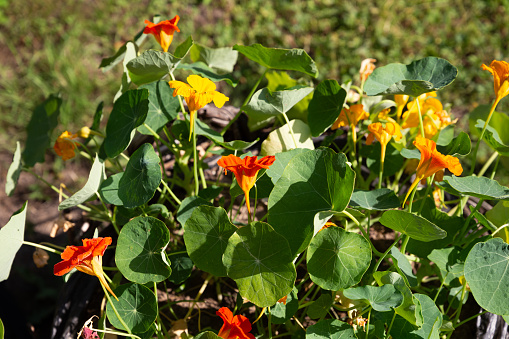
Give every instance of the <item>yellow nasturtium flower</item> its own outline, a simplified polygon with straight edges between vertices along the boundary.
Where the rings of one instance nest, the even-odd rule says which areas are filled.
[[[366,145],[371,145],[375,138],[380,142],[381,146],[381,162],[383,163],[385,158],[386,146],[394,136],[395,141],[399,141],[402,137],[400,127],[397,123],[391,122],[387,122],[384,127],[380,122],[369,124],[368,129],[370,132],[366,140]]]
[[[496,100],[497,102],[501,99],[509,94],[509,63],[502,61],[493,60],[489,67],[484,64],[481,66],[483,70],[488,70],[493,75],[494,81],[494,91],[496,95]]]
[[[359,121],[364,120],[369,118],[369,113],[363,110],[363,104],[357,104],[350,106],[350,108],[343,108],[340,114],[337,119],[332,126],[331,129],[334,130],[344,126],[349,126],[352,132],[353,143],[356,143],[356,127]]]
[[[423,120],[424,133],[425,133],[424,137],[431,138],[438,132],[446,126],[452,123],[451,117],[449,115],[443,108],[442,102],[435,98],[436,94],[432,92],[430,97],[425,97],[426,94],[421,96],[417,99],[421,108],[421,112]],[[410,128],[419,126],[419,119],[418,108],[415,100],[408,104],[408,109],[402,116],[402,128]]]
[[[188,107],[190,112],[190,140],[194,127],[194,122],[197,110],[203,107],[207,104],[213,101],[213,103],[220,109],[229,98],[223,94],[216,91],[216,86],[212,81],[206,78],[194,74],[187,77],[188,84],[180,81],[169,81],[170,87],[175,89],[172,96],[180,95],[185,98]]]

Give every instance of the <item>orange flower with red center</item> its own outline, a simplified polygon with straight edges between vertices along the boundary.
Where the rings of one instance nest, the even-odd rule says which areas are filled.
[[[255,339],[254,335],[250,333],[252,326],[250,322],[245,316],[239,315],[233,316],[232,312],[226,307],[223,307],[216,311],[216,315],[220,316],[224,322],[224,323],[219,332],[218,336],[224,339]]]
[[[397,123],[393,122],[387,122],[384,127],[380,122],[369,124],[368,129],[371,133],[368,135],[366,142],[367,145],[371,145],[375,138],[380,142],[381,146],[381,161],[383,164],[385,157],[386,147],[390,140],[394,137],[395,140],[398,141],[402,138],[400,127]]]
[[[74,157],[75,155],[76,142],[72,140],[77,139],[77,134],[72,134],[66,130],[58,137],[54,145],[54,149],[57,155],[61,156],[64,161],[68,160]]]
[[[334,130],[344,126],[349,126],[352,132],[352,137],[355,144],[356,140],[356,126],[360,120],[364,120],[369,118],[369,113],[363,110],[363,104],[357,104],[350,106],[350,108],[343,108],[340,114],[337,119],[332,126],[331,129]]]
[[[376,63],[376,59],[370,58],[366,58],[368,59],[364,59],[361,63],[361,66],[359,71],[361,80],[363,82],[365,82],[370,74],[371,74],[376,67],[374,63],[375,61]]]
[[[103,286],[118,300],[106,281],[102,268],[102,257],[108,245],[112,243],[112,237],[97,237],[99,238],[87,239],[82,239],[83,246],[67,246],[61,256],[62,261],[54,265],[54,275],[61,276],[69,272],[74,268],[84,273],[91,275],[95,275]]]
[[[240,158],[234,155],[227,155],[218,160],[218,165],[224,168],[226,175],[228,170],[234,173],[236,179],[239,185],[245,194],[245,198],[248,211],[250,214],[249,192],[256,182],[258,171],[262,169],[267,169],[275,162],[275,156],[266,156],[260,159],[255,156],[247,156],[243,158]]]
[[[216,91],[216,86],[210,79],[202,77],[198,75],[191,75],[187,77],[188,84],[183,82],[174,80],[169,82],[170,87],[175,89],[173,93],[173,97],[180,95],[184,97],[188,106],[190,113],[190,140],[194,129],[194,123],[196,112],[199,109],[203,107],[207,104],[213,101],[218,108],[221,108],[229,98],[223,94]]]
[[[174,31],[180,32],[180,29],[176,26],[180,18],[177,14],[173,19],[160,22],[155,24],[145,19],[146,26],[143,32],[145,34],[150,34],[154,35],[154,36],[165,52],[167,52],[170,45],[173,39]]]
[[[494,81],[494,91],[496,95],[496,103],[501,99],[509,94],[509,63],[502,61],[493,60],[489,67],[484,64],[481,66],[483,70],[487,70],[493,75]]]
[[[409,189],[402,205],[404,205],[409,195],[421,180],[429,177],[441,170],[446,168],[450,170],[454,175],[459,176],[463,171],[463,169],[458,158],[448,155],[444,155],[436,150],[436,144],[434,141],[418,136],[413,143],[419,150],[421,154],[421,158],[416,170],[416,177]]]

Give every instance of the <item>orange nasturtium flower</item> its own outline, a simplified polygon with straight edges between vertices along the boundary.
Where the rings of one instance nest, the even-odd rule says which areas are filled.
[[[339,128],[343,126],[349,126],[352,132],[353,143],[356,143],[356,126],[360,120],[364,120],[369,118],[369,113],[363,110],[363,104],[357,104],[350,106],[350,108],[343,108],[341,111],[339,116],[330,129],[334,130]]]
[[[112,243],[112,237],[97,237],[99,238],[87,239],[82,239],[83,246],[67,246],[61,256],[62,261],[54,265],[54,275],[61,276],[69,272],[74,268],[84,273],[91,275],[95,275],[103,286],[118,300],[118,299],[109,286],[104,276],[102,265],[102,257],[108,245]]]
[[[245,198],[248,211],[250,214],[249,192],[256,182],[258,171],[263,168],[266,169],[275,162],[275,156],[266,156],[260,159],[255,156],[248,156],[241,158],[234,155],[229,155],[227,156],[222,156],[222,158],[218,160],[217,164],[225,169],[225,175],[228,170],[233,172],[239,185],[245,194]]]
[[[368,129],[370,132],[367,137],[366,144],[371,145],[375,138],[380,142],[381,146],[381,162],[383,163],[385,158],[386,146],[394,136],[395,141],[399,141],[402,137],[400,127],[397,123],[393,122],[386,122],[385,127],[379,122],[369,124]]]
[[[361,80],[363,82],[365,82],[370,74],[372,73],[376,66],[375,66],[374,62],[376,62],[376,59],[369,58],[362,60],[361,66],[359,71]]]
[[[74,157],[75,155],[76,142],[72,140],[78,138],[77,134],[72,134],[66,130],[58,137],[54,145],[54,149],[57,155],[61,156],[64,161],[68,160]]]
[[[450,170],[454,175],[459,176],[463,171],[463,169],[458,158],[448,155],[444,155],[436,150],[436,144],[434,141],[418,136],[413,143],[419,150],[421,154],[421,158],[416,170],[416,177],[409,189],[402,205],[404,205],[409,195],[421,180],[429,177],[441,170],[446,168]]]
[[[209,79],[194,74],[187,77],[187,81],[189,84],[179,81],[174,80],[169,82],[170,87],[175,89],[173,93],[173,97],[180,95],[184,97],[188,106],[190,113],[190,140],[193,133],[195,116],[197,110],[203,107],[207,104],[213,101],[218,108],[221,108],[229,98],[223,94],[216,91],[216,85]]]
[[[483,70],[488,70],[493,75],[494,81],[494,89],[496,96],[496,103],[501,99],[509,94],[509,63],[502,61],[493,60],[489,67],[484,64],[481,66]]]
[[[173,39],[173,35],[175,31],[180,32],[180,29],[176,26],[180,18],[177,14],[173,19],[160,22],[156,24],[153,23],[148,20],[145,20],[146,27],[143,32],[145,34],[150,34],[154,35],[154,36],[165,52],[167,52],[170,45]]]
[[[216,311],[216,315],[220,316],[224,322],[218,334],[219,337],[225,339],[255,339],[254,335],[250,333],[252,326],[250,322],[245,316],[239,315],[233,316],[232,312],[226,307],[223,307]]]

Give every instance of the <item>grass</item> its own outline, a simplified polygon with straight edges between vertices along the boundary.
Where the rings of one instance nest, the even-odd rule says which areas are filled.
[[[378,67],[393,62],[407,63],[426,56],[436,56],[446,58],[459,69],[459,75],[455,82],[440,93],[440,99],[467,112],[477,105],[493,101],[492,77],[489,73],[480,69],[481,64],[506,58],[505,51],[509,50],[509,29],[506,24],[509,1],[504,0],[484,2],[472,0],[416,1],[409,5],[401,1],[367,1],[300,0],[271,2],[259,1],[233,1],[229,0],[176,2],[169,4],[165,1],[82,1],[62,0],[56,8],[50,0],[35,0],[30,2],[13,2],[8,6],[0,6],[0,51],[3,66],[0,70],[0,119],[1,147],[13,151],[15,140],[24,140],[24,128],[34,107],[51,93],[59,93],[63,99],[59,133],[65,129],[75,130],[90,123],[95,108],[101,101],[105,101],[105,113],[111,110],[112,99],[120,84],[121,65],[104,74],[98,67],[102,58],[112,55],[122,43],[132,38],[143,26],[143,21],[158,13],[170,19],[177,13],[181,18],[179,25],[182,32],[175,37],[175,43],[180,43],[191,33],[196,42],[211,47],[218,47],[258,43],[271,47],[290,48],[303,48],[314,58],[320,71],[319,80],[336,79],[341,82],[351,79],[358,82],[358,70],[362,59],[369,57],[376,58]],[[258,67],[241,56],[235,74],[240,80],[240,85],[230,93],[233,105],[239,105],[259,73]],[[154,39],[148,39],[143,48],[158,48]],[[503,100],[499,110],[504,111],[508,107]]]

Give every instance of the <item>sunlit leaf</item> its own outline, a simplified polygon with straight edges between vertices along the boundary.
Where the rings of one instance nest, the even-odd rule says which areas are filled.
[[[285,152],[296,148],[307,149],[314,149],[314,145],[308,125],[301,121],[302,120],[295,119],[275,130],[270,133],[262,143],[260,151],[261,155],[274,155],[277,153]],[[290,131],[293,131],[293,135],[295,138],[295,142]]]
[[[5,187],[5,191],[7,196],[11,196],[15,189],[16,188],[21,171],[22,167],[21,154],[21,146],[18,140],[16,143],[16,148],[11,165],[10,165],[7,173]]]
[[[333,319],[325,319],[320,321],[315,324],[308,327],[306,333],[306,339],[356,339],[357,337],[355,334],[352,326],[346,323],[339,320]]]
[[[234,67],[237,61],[238,56],[238,52],[232,49],[232,47],[212,48],[207,47],[200,44],[196,44],[191,48],[190,55],[191,59],[194,63],[200,61],[204,63],[216,72],[220,74],[229,73],[233,72]]]
[[[26,217],[27,207],[27,202],[25,202],[21,209],[14,213],[7,224],[0,229],[0,282],[6,280],[9,276],[10,270],[16,254],[22,245],[24,240],[24,234]]]
[[[509,188],[501,185],[495,180],[485,177],[470,176],[466,177],[446,176],[442,179],[447,185],[440,185],[446,190],[453,194],[458,193],[458,192],[464,195],[473,196],[487,200],[509,200]]]
[[[385,66],[375,68],[364,84],[364,90],[368,96],[384,94],[406,94],[415,97],[425,93],[439,90],[448,85],[457,77],[458,70],[451,64],[447,60],[435,57],[426,57],[406,65],[398,63],[392,63]]]
[[[340,86],[336,80],[323,80],[316,88],[314,92],[313,97],[309,104],[308,111],[308,121],[311,132],[314,137],[318,136],[325,132],[336,120],[339,116],[343,107],[346,97],[346,91]]]
[[[381,312],[386,312],[401,305],[403,301],[403,296],[401,292],[396,289],[392,284],[386,284],[379,287],[369,285],[345,289],[343,292],[344,296],[352,300],[360,300],[370,305],[375,310]]]
[[[233,77],[233,75],[229,73],[227,74],[218,74],[211,68],[202,62],[195,62],[191,64],[181,63],[177,66],[177,69],[188,70],[203,77],[207,78],[214,82],[225,81],[232,87],[236,87],[238,83],[237,79]]]
[[[394,230],[405,234],[413,239],[425,242],[445,238],[447,234],[445,231],[429,221],[417,215],[401,210],[390,210],[383,213],[379,221],[381,224]]]
[[[392,190],[384,188],[378,189],[369,191],[359,190],[355,190],[352,195],[350,202],[350,206],[356,208],[361,208],[371,210],[384,210],[397,208],[400,206],[400,202],[398,198]]]
[[[158,132],[170,121],[176,118],[180,109],[180,105],[178,97],[173,97],[173,90],[166,81],[159,81],[140,86],[140,89],[146,88],[149,92],[148,100],[149,102],[147,116],[144,122],[144,124],[148,125],[153,131]],[[143,134],[152,135],[152,134],[144,125],[138,126],[138,131]]]

